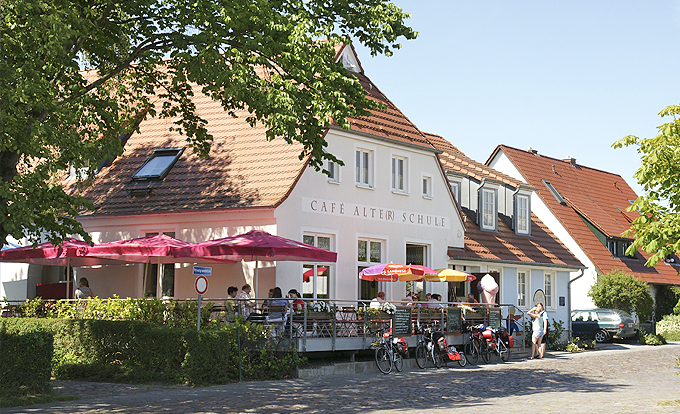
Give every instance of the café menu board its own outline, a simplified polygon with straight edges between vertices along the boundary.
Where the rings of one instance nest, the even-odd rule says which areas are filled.
[[[499,308],[495,308],[493,309],[489,309],[489,324],[492,328],[496,329],[500,328],[501,324],[501,309]]]
[[[458,332],[461,330],[462,309],[455,307],[449,307],[448,309],[447,326],[447,330],[449,333]]]
[[[395,313],[395,324],[394,335],[409,335],[412,333],[411,322],[411,307],[397,307]]]

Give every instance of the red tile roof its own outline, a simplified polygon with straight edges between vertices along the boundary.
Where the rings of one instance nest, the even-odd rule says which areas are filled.
[[[237,118],[230,117],[219,104],[202,93],[200,87],[193,87],[197,115],[208,121],[208,130],[214,137],[209,158],[200,159],[187,148],[164,180],[155,182],[133,182],[132,175],[140,168],[155,149],[186,146],[185,137],[168,129],[173,126],[173,119],[150,118],[141,122],[139,132],[132,135],[125,145],[124,154],[99,173],[91,186],[79,190],[73,182],[64,182],[72,193],[79,193],[93,202],[96,207],[95,215],[123,215],[178,211],[246,207],[276,206],[285,200],[306,167],[308,158],[298,159],[303,147],[298,143],[288,144],[282,138],[267,142],[263,125],[250,126],[244,119],[248,115],[245,111],[236,112]],[[384,103],[387,108],[374,111],[374,116],[350,119],[353,131],[434,150],[422,134],[380,90],[364,74],[356,74],[371,99]]]
[[[582,217],[609,237],[620,237],[636,214],[623,211],[637,196],[621,176],[611,173],[579,165],[574,161],[552,158],[528,151],[500,145],[496,149],[487,162],[494,158],[499,151],[503,152],[520,172],[528,184],[537,188],[537,193],[593,262],[599,272],[605,274],[615,269],[630,273],[649,283],[680,284],[680,277],[673,266],[662,263],[653,268],[644,266],[645,259],[639,252],[635,258],[622,258],[614,257],[588,226]],[[549,181],[565,200],[565,205],[558,202],[541,180]]]
[[[583,265],[536,216],[532,214],[531,235],[517,235],[503,219],[503,215],[499,215],[498,232],[483,231],[474,222],[474,218],[469,215],[466,221],[465,244],[465,250],[450,249],[448,253],[450,258],[455,259],[480,260],[506,263],[551,265],[582,269]],[[526,184],[477,161],[472,160],[441,136],[425,132],[426,137],[438,151],[442,152],[437,156],[447,172],[451,171],[471,177],[479,181],[485,178],[495,180],[516,188],[519,184],[528,187]]]

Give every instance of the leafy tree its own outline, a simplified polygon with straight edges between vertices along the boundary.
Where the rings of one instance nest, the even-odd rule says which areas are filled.
[[[661,320],[666,315],[674,314],[674,309],[679,302],[680,298],[680,289],[676,286],[670,286],[662,285],[657,287],[655,298],[655,316],[656,320]]]
[[[70,167],[82,173],[82,178],[92,178],[103,161],[122,154],[122,142],[146,116],[179,117],[173,128],[186,136],[187,143],[200,156],[207,156],[212,141],[204,120],[195,114],[191,84],[201,85],[204,93],[221,103],[228,114],[240,109],[249,110],[251,126],[260,121],[268,128],[267,137],[301,142],[304,148],[299,157],[311,155],[310,165],[321,170],[324,159],[340,162],[325,150],[324,131],[332,121],[348,129],[348,117],[365,116],[378,105],[367,98],[358,80],[334,61],[334,45],[356,40],[368,47],[372,54],[391,55],[400,38],[413,39],[418,34],[403,23],[410,16],[386,0],[98,0],[0,0],[0,239],[29,237],[34,243],[43,232],[55,243],[67,235],[78,233],[90,239],[76,220],[80,207],[93,208],[87,200],[66,194],[59,183]],[[165,102],[157,112],[153,104],[157,99]],[[97,68],[86,73],[81,68]]]
[[[662,117],[673,117],[673,120],[657,127],[659,133],[656,137],[644,139],[631,135],[613,143],[614,148],[637,145],[637,150],[641,155],[641,167],[635,172],[635,177],[646,193],[641,196],[629,207],[627,211],[638,211],[641,215],[633,221],[630,229],[624,235],[634,236],[635,240],[627,250],[629,254],[641,249],[651,254],[646,264],[651,267],[673,254],[680,254],[680,192],[677,184],[680,179],[680,120],[676,119],[680,111],[680,106],[675,105],[667,107],[658,114]]]
[[[653,300],[647,289],[647,283],[629,274],[618,270],[614,270],[609,273],[599,276],[597,281],[590,289],[588,293],[598,308],[609,308],[622,310],[630,313],[635,312],[642,319],[650,315],[653,308]]]

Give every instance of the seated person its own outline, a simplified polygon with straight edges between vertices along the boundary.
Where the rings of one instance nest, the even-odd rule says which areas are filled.
[[[370,304],[370,308],[376,309],[380,309],[380,308],[382,304],[385,300],[385,292],[381,291],[380,291],[377,296],[377,297],[372,300]]]
[[[269,311],[268,320],[273,321],[278,321],[283,320],[287,312],[288,301],[282,298],[282,292],[280,287],[275,287],[273,290],[272,298],[269,303]]]

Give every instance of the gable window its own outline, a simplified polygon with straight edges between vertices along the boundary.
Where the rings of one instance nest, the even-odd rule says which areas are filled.
[[[554,309],[554,304],[553,300],[554,296],[554,274],[550,273],[544,273],[544,283],[545,305],[544,303],[546,309]]]
[[[519,194],[515,196],[515,230],[517,234],[530,234],[530,200],[528,196]]]
[[[394,156],[391,163],[392,169],[392,190],[398,192],[405,193],[407,190],[406,186],[407,168],[407,159],[402,157],[398,157]]]
[[[329,174],[328,175],[328,181],[334,183],[339,183],[340,181],[340,177],[339,164],[333,161],[328,161],[327,169]]]
[[[497,218],[496,195],[496,190],[490,189],[482,188],[480,194],[480,206],[479,210],[480,216],[480,227],[484,230],[489,230],[493,231],[497,229]]]
[[[362,149],[358,149],[355,151],[356,157],[356,182],[359,186],[368,187],[372,187],[372,174],[373,152],[369,150]]]
[[[460,189],[461,183],[457,181],[448,180],[454,197],[459,204],[460,206]]]
[[[428,176],[423,176],[422,179],[422,193],[423,197],[428,198],[432,198],[432,178]]]
[[[625,253],[631,243],[628,241],[612,239],[607,239],[607,247],[611,254],[615,257],[626,257]]]
[[[185,148],[170,148],[168,149],[156,149],[140,169],[135,172],[132,178],[135,180],[148,180],[152,179],[161,180],[168,174],[170,170],[175,164]]]
[[[517,290],[518,288],[518,293],[517,306],[521,308],[526,308],[527,304],[527,293],[528,289],[527,282],[527,271],[519,271],[517,277],[518,283]]]
[[[303,272],[302,295],[306,298],[322,298],[326,299],[330,297],[331,275],[331,264],[323,263],[303,263]],[[327,250],[332,250],[332,243],[333,239],[331,235],[311,233],[303,234],[303,243]]]

